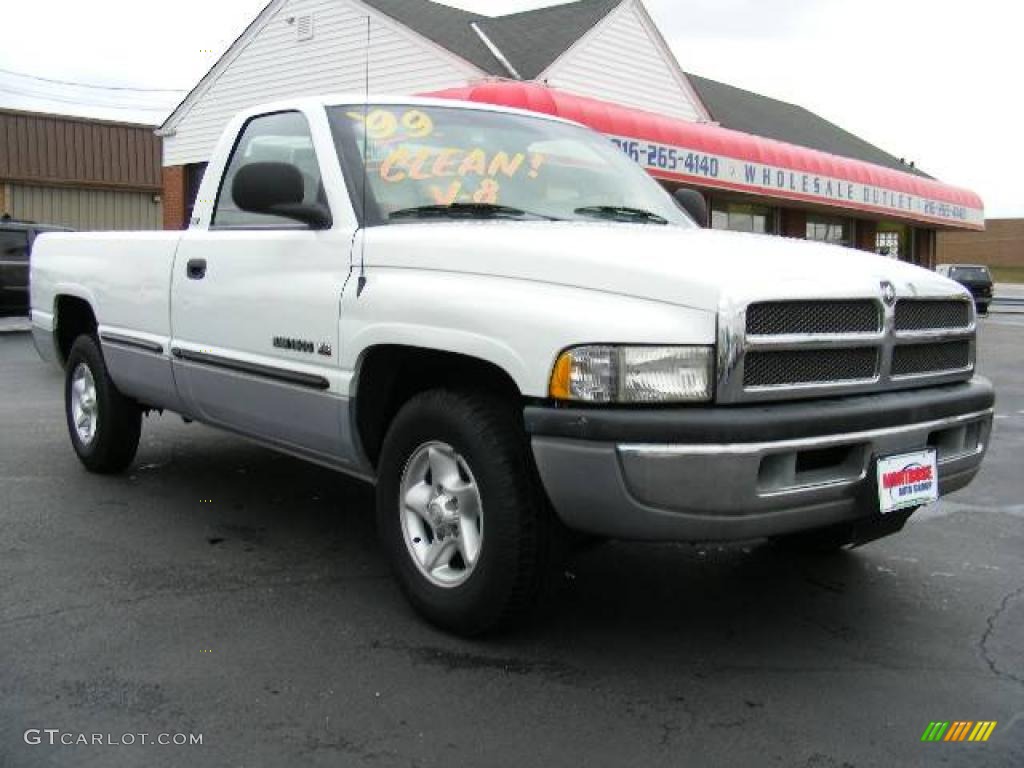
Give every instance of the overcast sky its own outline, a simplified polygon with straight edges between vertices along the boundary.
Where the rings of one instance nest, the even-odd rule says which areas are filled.
[[[988,217],[1024,216],[1024,87],[1024,53],[1020,37],[1024,24],[1024,4],[1013,0],[768,0],[647,0],[647,4],[684,69],[804,106],[949,183],[970,187],[984,198]],[[0,105],[159,122],[264,6],[264,0],[177,0],[171,5],[135,0],[36,0],[4,4],[0,69],[48,78],[117,86],[176,89],[183,92],[106,91],[43,82],[0,71]],[[551,5],[550,0],[451,0],[449,4],[492,15]]]

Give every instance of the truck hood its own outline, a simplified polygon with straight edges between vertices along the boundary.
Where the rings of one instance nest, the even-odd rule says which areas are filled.
[[[929,270],[867,252],[814,242],[770,236],[668,226],[590,222],[452,221],[401,224],[367,229],[366,263],[372,266],[446,271],[534,281],[630,296],[715,312],[724,301],[739,303],[768,298],[839,298],[880,297],[882,281],[892,282],[898,296],[944,296],[967,295],[960,285]]]

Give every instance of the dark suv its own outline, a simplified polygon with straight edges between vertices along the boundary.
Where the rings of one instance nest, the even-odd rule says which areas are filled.
[[[993,296],[993,280],[987,267],[983,265],[941,264],[936,268],[939,273],[961,284],[970,291],[974,299],[978,312],[983,314],[988,312],[989,305]]]
[[[29,255],[36,236],[44,232],[55,231],[71,231],[66,228],[18,221],[0,217],[0,316],[17,315],[27,315],[29,311]]]

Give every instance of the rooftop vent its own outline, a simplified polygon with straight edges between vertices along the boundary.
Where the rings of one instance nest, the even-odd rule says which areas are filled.
[[[311,40],[314,36],[314,18],[312,14],[304,14],[296,17],[296,39],[300,42]]]

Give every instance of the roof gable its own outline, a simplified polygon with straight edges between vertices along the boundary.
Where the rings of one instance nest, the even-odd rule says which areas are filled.
[[[801,106],[774,99],[714,80],[687,73],[688,78],[697,91],[714,120],[726,128],[823,151],[836,155],[864,161],[885,167],[930,178],[927,174],[901,161],[892,155]]]
[[[362,0],[365,4],[389,17],[483,70],[487,74],[504,76],[508,73],[472,28],[472,23],[484,21],[490,18],[428,0]]]
[[[176,124],[205,90],[230,64],[242,49],[265,25],[285,0],[270,0],[260,12],[209,69],[198,82],[173,109],[156,131],[158,136],[170,135]]]
[[[491,71],[468,60],[474,53],[469,42],[464,45],[462,52],[452,50],[460,36],[456,34],[444,43],[437,39],[443,29],[464,30],[466,40],[470,36],[477,41],[484,55],[490,57],[489,68],[501,67],[466,21],[478,18],[462,11],[425,0],[290,0],[270,0],[267,4],[164,121],[157,131],[158,136],[173,137],[179,125],[186,120],[196,107],[204,103],[223,76],[229,76],[238,69],[238,63],[254,46],[258,47],[266,34],[274,35],[273,21],[297,4],[318,17],[316,37],[302,50],[296,49],[295,56],[307,55],[314,50],[319,51],[321,63],[325,60],[323,45],[336,45],[321,33],[321,20],[343,13],[354,13],[364,20],[368,14],[378,20],[373,29],[374,41],[378,40],[381,28],[422,45],[424,50],[433,52],[467,77],[479,77]],[[429,23],[420,23],[421,31],[390,13],[409,15],[402,9],[429,7]],[[354,49],[350,45],[335,49],[329,65],[318,67],[313,76],[332,67],[339,70],[339,63]],[[417,71],[422,72],[423,61],[406,60],[398,68],[404,68],[406,74]],[[383,55],[394,55],[393,39],[390,46]],[[267,78],[268,83],[276,83],[280,78]],[[401,55],[408,57],[408,49]],[[435,37],[425,33],[428,29]],[[414,90],[424,87],[417,84]],[[360,45],[365,37],[360,35]],[[371,68],[375,74],[379,68]]]
[[[523,79],[534,79],[611,12],[623,0],[583,0],[497,17],[474,14],[429,0],[362,0],[368,5],[475,65],[490,75],[508,77],[509,71],[490,50],[474,28],[474,23],[486,35]]]
[[[553,86],[614,102],[683,119],[698,121],[710,119],[707,112],[681,70],[673,54],[640,0],[622,0],[543,71],[538,78]]]
[[[523,79],[535,79],[574,44],[606,17],[623,0],[580,0],[574,2],[479,21],[480,26],[511,63]]]
[[[486,75],[508,77],[511,73],[506,61],[522,79],[533,79],[538,76],[615,9],[624,0],[582,0],[499,17],[479,15],[429,0],[358,0],[366,6],[389,17],[411,31],[460,58]],[[268,4],[163,123],[159,132],[169,132],[215,79],[227,68],[238,54],[259,32],[287,0],[269,0]],[[483,36],[499,50],[497,57]]]

